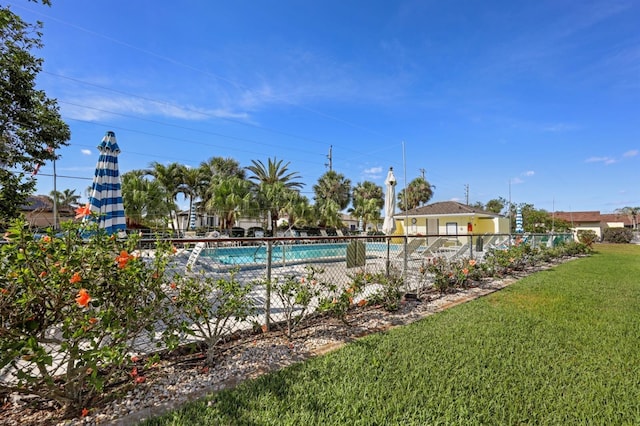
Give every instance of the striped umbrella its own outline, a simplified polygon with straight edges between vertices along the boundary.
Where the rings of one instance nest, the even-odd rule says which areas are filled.
[[[515,223],[516,224],[515,228],[515,232],[518,233],[522,233],[524,232],[522,211],[520,207],[519,206],[516,210],[516,214]]]
[[[117,157],[120,152],[114,132],[108,131],[97,148],[100,152],[93,180],[89,201],[89,205],[91,212],[97,215],[98,228],[105,230],[106,233],[113,234],[126,229],[126,223],[122,197]]]

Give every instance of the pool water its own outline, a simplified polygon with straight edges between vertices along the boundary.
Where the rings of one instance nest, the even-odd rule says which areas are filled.
[[[329,243],[325,244],[298,244],[288,245],[274,244],[272,247],[272,263],[281,262],[330,259],[335,260],[346,258],[347,247],[347,243]],[[223,264],[228,265],[265,264],[267,261],[267,248],[265,244],[260,246],[240,247],[220,247],[203,250],[201,256],[209,257]],[[381,254],[386,251],[386,244],[366,243],[366,253],[371,254],[376,253]]]

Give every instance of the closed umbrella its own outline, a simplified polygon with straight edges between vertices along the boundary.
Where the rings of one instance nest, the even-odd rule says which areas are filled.
[[[522,212],[521,208],[518,207],[516,210],[515,227],[515,232],[518,233],[522,233],[524,232],[523,223],[523,219]]]
[[[395,211],[395,187],[397,183],[395,176],[394,177],[392,166],[389,170],[387,177],[385,181],[386,189],[384,208],[384,214],[385,216],[383,225],[382,230],[385,234],[389,235],[393,234],[396,228],[395,223],[394,217]]]
[[[108,131],[97,148],[100,153],[95,172],[91,190],[91,195],[89,199],[89,207],[94,216],[99,228],[104,230],[107,234],[113,234],[126,229],[126,221],[122,198],[121,185],[119,174],[118,161],[117,157],[120,152],[114,132]]]

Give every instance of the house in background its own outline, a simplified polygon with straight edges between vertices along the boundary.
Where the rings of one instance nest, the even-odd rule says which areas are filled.
[[[20,207],[21,212],[31,227],[42,228],[54,226],[53,201],[49,197],[42,195],[34,195],[28,197],[26,203]],[[60,224],[62,222],[76,219],[75,218],[75,212],[72,207],[57,206],[58,219],[57,223]]]
[[[554,212],[554,218],[561,219],[571,224],[573,234],[576,239],[578,231],[582,230],[586,231],[589,230],[594,231],[599,239],[601,239],[605,228],[633,228],[632,220],[627,215],[621,214],[601,214],[600,211],[577,211],[575,212]]]
[[[422,206],[395,215],[396,228],[395,235],[445,235],[449,236],[494,234],[509,233],[510,229],[509,218],[499,214],[479,209],[453,201],[443,201]]]

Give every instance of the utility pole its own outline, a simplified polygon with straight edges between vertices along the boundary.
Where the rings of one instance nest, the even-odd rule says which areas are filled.
[[[425,174],[426,170],[424,168],[420,168],[419,171],[421,172],[421,176],[424,181],[425,178]]]
[[[329,168],[329,171],[332,171],[332,145],[330,145],[329,152],[327,156],[328,160],[328,163],[325,163],[325,166]]]
[[[466,205],[469,205],[469,184],[465,184],[465,193]]]

